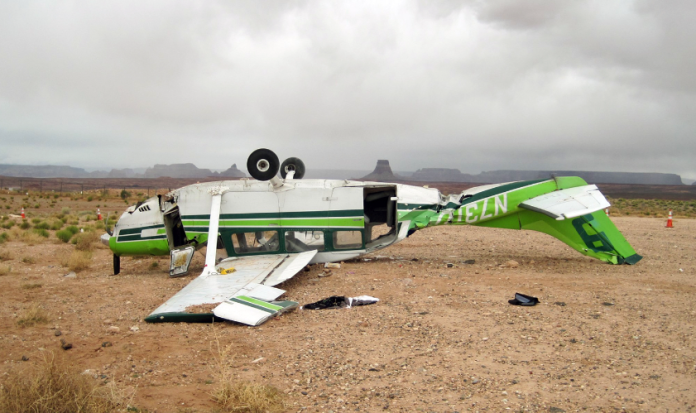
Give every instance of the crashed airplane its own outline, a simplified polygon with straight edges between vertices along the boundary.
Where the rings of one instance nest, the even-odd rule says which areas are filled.
[[[281,163],[272,150],[258,149],[248,157],[247,167],[254,180],[247,179],[193,184],[149,199],[129,207],[109,233],[101,237],[114,253],[114,274],[120,273],[120,256],[170,255],[170,277],[185,276],[195,251],[206,246],[205,265],[201,274],[147,317],[148,322],[211,321],[214,316],[249,325],[259,325],[271,317],[299,305],[292,301],[274,301],[286,291],[274,287],[291,278],[308,264],[343,261],[384,248],[403,240],[418,230],[441,225],[466,225],[539,231],[557,238],[582,254],[613,264],[634,264],[641,259],[602,210],[610,205],[598,188],[577,177],[563,177],[474,187],[455,195],[444,196],[436,189],[401,184],[344,180],[301,180],[306,169],[299,158],[290,158]]]

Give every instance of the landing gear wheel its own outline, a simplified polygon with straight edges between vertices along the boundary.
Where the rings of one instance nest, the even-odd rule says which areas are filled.
[[[273,151],[266,149],[257,149],[248,157],[247,164],[247,169],[252,177],[260,181],[266,181],[272,179],[278,173],[280,161]]]
[[[285,179],[288,173],[294,170],[295,172],[293,179],[300,179],[304,176],[305,172],[305,166],[302,160],[296,157],[292,157],[287,159],[281,164],[280,169],[281,178]]]

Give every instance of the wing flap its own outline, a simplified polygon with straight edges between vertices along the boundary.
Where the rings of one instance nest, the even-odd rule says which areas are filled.
[[[544,214],[557,220],[561,220],[583,216],[601,210],[610,206],[610,204],[595,185],[584,185],[586,186],[575,187],[552,192],[533,198],[519,204],[519,207]]]

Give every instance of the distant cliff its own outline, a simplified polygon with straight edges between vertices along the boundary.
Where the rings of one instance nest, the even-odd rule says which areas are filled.
[[[87,172],[83,169],[66,166],[43,165],[39,166],[29,165],[12,165],[0,164],[0,176],[42,178],[157,178],[161,177],[182,178],[205,178],[209,177],[236,178],[246,177],[245,173],[239,170],[235,163],[228,169],[220,173],[205,169],[200,169],[191,163],[166,165],[158,164],[151,168],[147,168],[144,173],[138,173],[133,169],[128,168],[122,169],[113,169],[109,172],[101,171]]]
[[[457,169],[435,168],[425,168],[417,171],[412,175],[412,180],[421,181],[488,183],[500,183],[513,181],[526,180],[546,179],[552,176],[578,176],[584,179],[589,183],[639,184],[650,185],[683,185],[682,178],[678,174],[655,173],[613,172],[569,171],[558,170],[554,171],[531,171],[505,170],[487,171],[476,175],[464,174]]]
[[[44,165],[12,165],[0,164],[0,175],[4,176],[19,177],[32,177],[41,178],[58,177],[75,178],[90,177],[90,174],[83,169],[66,166]]]

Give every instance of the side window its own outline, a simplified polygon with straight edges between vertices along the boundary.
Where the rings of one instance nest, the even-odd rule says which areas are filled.
[[[362,231],[337,231],[333,233],[333,244],[335,249],[362,249]]]
[[[285,247],[287,252],[298,252],[314,250],[321,251],[325,251],[324,234],[322,231],[287,231],[285,234]]]
[[[259,252],[271,252],[279,250],[279,240],[277,231],[258,231],[256,232],[249,232],[232,234],[233,245],[235,253],[239,254]]]

